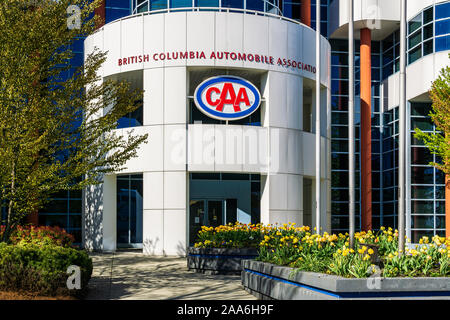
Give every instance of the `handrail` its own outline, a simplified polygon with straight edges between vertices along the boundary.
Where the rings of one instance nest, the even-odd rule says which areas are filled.
[[[313,30],[312,28],[296,20],[288,18],[275,14],[261,11],[245,9],[238,8],[218,7],[181,7],[179,8],[169,8],[151,11],[143,12],[126,16],[110,22],[107,25],[119,22],[136,17],[157,14],[163,13],[182,12],[190,12],[188,11],[197,12],[204,11],[227,12],[238,12],[246,14],[256,15],[261,16],[265,16],[273,18],[298,24]],[[97,31],[101,29],[100,27]]]

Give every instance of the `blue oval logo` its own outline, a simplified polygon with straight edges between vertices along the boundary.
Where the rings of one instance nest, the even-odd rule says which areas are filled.
[[[197,107],[204,114],[212,118],[220,120],[238,120],[248,116],[257,110],[261,102],[261,97],[258,89],[251,83],[245,79],[233,76],[218,76],[207,79],[196,88],[194,95],[194,100]]]

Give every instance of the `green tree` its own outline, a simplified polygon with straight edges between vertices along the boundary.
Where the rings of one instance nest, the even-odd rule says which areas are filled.
[[[63,77],[69,70],[69,61],[73,54],[71,47],[75,39],[92,34],[100,19],[93,14],[100,0],[3,0],[0,3],[0,207],[7,215],[2,221],[5,227],[1,241],[8,241],[10,233],[26,216],[42,207],[57,190],[80,190],[89,185],[101,183],[104,174],[123,169],[129,159],[136,156],[136,151],[142,143],[146,143],[147,135],[130,134],[126,139],[115,134],[118,119],[141,106],[136,101],[142,101],[142,91],[131,90],[127,82],[103,81],[98,72],[106,57],[106,53],[98,50],[86,57],[84,67],[79,67],[73,76]],[[81,28],[68,27],[68,7],[74,5],[80,8]],[[103,112],[106,105],[108,113]]]
[[[422,140],[432,153],[438,156],[441,161],[430,163],[435,167],[448,175],[450,174],[450,67],[448,66],[441,70],[440,75],[437,80],[434,81],[431,88],[430,95],[432,102],[432,111],[430,114],[431,120],[435,123],[437,132],[435,133],[426,133],[417,128],[415,136],[418,140]]]

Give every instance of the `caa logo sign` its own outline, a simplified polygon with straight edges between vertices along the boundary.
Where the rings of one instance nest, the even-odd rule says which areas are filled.
[[[259,91],[253,84],[242,78],[231,76],[218,76],[207,79],[196,88],[194,95],[195,104],[200,111],[212,118],[220,120],[238,120],[248,116],[257,110],[261,102],[261,97]]]

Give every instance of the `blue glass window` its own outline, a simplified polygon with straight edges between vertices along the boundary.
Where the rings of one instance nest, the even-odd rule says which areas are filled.
[[[117,129],[133,127],[142,126],[143,124],[143,106],[142,106],[140,107],[134,111],[128,114],[124,117],[118,120],[118,124]],[[141,102],[138,103],[142,103],[142,100]]]
[[[218,7],[219,5],[219,0],[195,0],[195,2],[196,6],[201,7]]]
[[[158,10],[167,9],[167,0],[152,0],[150,4],[150,9],[151,11]]]
[[[108,7],[125,8],[129,9],[129,1],[117,0],[107,0],[107,5]]]
[[[73,52],[82,53],[84,52],[84,38],[82,38],[74,40],[72,44],[71,45],[71,49]]]
[[[170,7],[173,8],[188,7],[192,7],[192,0],[170,0]]]
[[[110,8],[106,8],[105,11],[105,22],[108,23],[121,18],[129,15],[130,13],[128,9],[120,9]]]
[[[222,4],[221,2],[222,7],[234,8],[238,8],[243,9],[244,7],[244,1],[242,0],[222,0]]]
[[[246,9],[258,11],[264,11],[264,2],[261,0],[247,0],[246,7]]]
[[[148,8],[148,3],[146,3],[138,7],[137,12],[140,13],[149,11]]]
[[[450,33],[450,20],[444,20],[442,21],[438,21],[435,23],[436,27],[436,36]]]
[[[435,40],[435,48],[436,52],[448,50],[450,50],[450,36],[447,36],[443,37],[437,37]]]
[[[446,4],[437,5],[436,8],[436,15],[435,19],[438,20],[444,18],[450,17],[450,3],[444,3]]]

